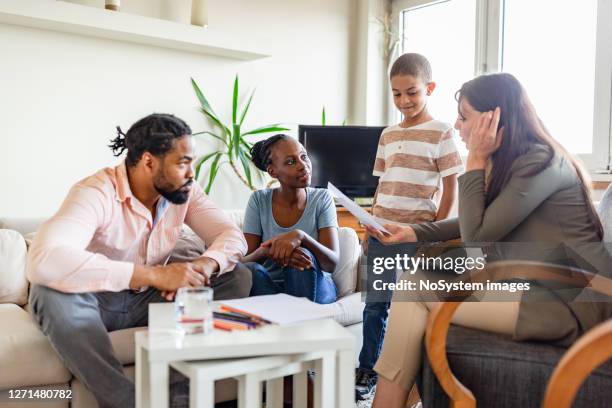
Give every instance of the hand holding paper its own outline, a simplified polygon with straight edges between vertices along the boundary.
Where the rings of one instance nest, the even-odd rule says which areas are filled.
[[[344,207],[353,215],[363,224],[370,227],[383,232],[389,235],[389,231],[379,223],[376,220],[373,216],[364,210],[352,200],[345,195],[336,187],[332,183],[328,182],[328,186],[327,187],[330,192],[336,199],[338,203]]]
[[[388,232],[386,233],[366,225],[366,229],[370,235],[374,237],[384,244],[393,244],[413,242],[417,242],[416,234],[413,228],[409,226],[401,226],[390,224],[386,224],[385,226]]]

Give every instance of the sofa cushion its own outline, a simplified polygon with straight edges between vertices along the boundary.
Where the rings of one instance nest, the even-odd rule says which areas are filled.
[[[517,342],[507,336],[451,325],[447,340],[447,354],[450,367],[456,377],[474,394],[479,406],[502,408],[508,407],[539,408],[548,382],[556,365],[567,350],[563,348],[535,342]],[[612,362],[608,362],[595,370],[581,386],[572,407],[607,407],[612,399]],[[437,380],[427,358],[423,358],[423,366],[419,381],[419,390],[423,403],[423,408],[445,408],[449,406],[448,398]]]
[[[344,326],[350,326],[362,322],[363,316],[363,310],[365,305],[362,301],[361,293],[352,293],[337,300],[336,302],[322,306],[330,308],[333,312],[332,317],[335,321]]]
[[[32,320],[28,309],[24,310],[15,305],[0,305],[0,363],[0,389],[4,388],[9,380],[2,375],[16,372],[14,367],[11,372],[10,364],[18,365],[21,361],[19,372],[23,371],[23,375],[29,375],[30,364],[36,367],[36,372],[43,371],[40,379],[33,378],[31,382],[17,382],[12,385],[34,385],[63,382],[68,381],[71,376],[65,369],[47,339]],[[123,365],[135,364],[135,348],[134,335],[136,331],[147,330],[146,326],[109,332],[109,336],[116,356]],[[35,352],[36,356],[31,356],[26,360],[24,356],[30,356],[31,350]],[[40,359],[41,365],[38,365],[37,359]]]
[[[16,231],[5,229],[0,229],[0,303],[13,303],[21,306],[27,303],[28,289],[28,283],[25,276],[26,256],[27,252],[26,243],[23,237]]]
[[[31,234],[37,231],[40,226],[47,218],[45,217],[14,217],[12,218],[0,218],[0,229],[9,229],[17,231],[23,235]]]
[[[168,260],[169,263],[178,262],[187,262],[202,256],[206,248],[202,239],[194,232],[188,226],[184,226],[177,242]]]
[[[224,210],[224,212],[240,229],[241,231],[243,228],[243,220],[245,211],[243,210],[233,209],[231,210]]]
[[[56,353],[45,336],[39,329],[30,315],[25,310],[14,304],[0,304],[0,389],[21,386],[55,384],[67,382],[71,377],[70,373],[64,366]]]
[[[45,400],[41,399],[32,399],[30,403],[26,402],[24,400],[18,401],[10,398],[11,392],[14,388],[10,389],[0,390],[0,408],[78,408],[71,404],[72,400],[67,398],[53,400],[49,399]],[[60,384],[39,385],[31,386],[20,386],[19,389],[29,393],[29,389],[33,392],[45,390],[50,390],[55,394],[55,390],[70,390],[70,384],[66,383],[62,383]],[[74,392],[72,392],[72,396],[74,396]]]
[[[125,329],[110,332],[109,336],[116,356],[122,365],[134,364],[135,360],[135,333],[138,331],[147,330],[147,327],[137,327],[133,328]]]
[[[361,252],[358,236],[352,228],[340,227],[338,230],[339,244],[339,262],[337,267],[332,276],[333,280],[336,285],[338,297],[341,298],[355,292],[357,281],[357,276],[358,264]]]

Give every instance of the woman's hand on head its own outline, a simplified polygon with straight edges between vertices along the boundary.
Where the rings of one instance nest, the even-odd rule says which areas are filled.
[[[287,266],[290,261],[292,252],[298,247],[300,246],[304,237],[304,233],[299,230],[295,230],[277,236],[261,244],[261,246],[269,248],[269,252],[268,256],[277,263],[283,266]]]
[[[471,130],[467,147],[469,152],[468,157],[468,166],[467,170],[484,169],[490,157],[501,145],[503,136],[503,127],[498,130],[498,126],[501,114],[501,110],[498,106],[494,111],[483,112],[480,116],[474,128]]]
[[[400,226],[392,224],[387,224],[383,226],[390,234],[384,232],[367,225],[365,227],[368,233],[384,244],[392,244],[408,242],[416,242],[417,240],[416,234],[413,228],[409,226]]]

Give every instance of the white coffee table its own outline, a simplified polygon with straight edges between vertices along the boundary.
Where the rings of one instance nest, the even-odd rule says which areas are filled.
[[[181,335],[174,328],[173,303],[162,303],[149,305],[149,331],[137,332],[135,336],[136,344],[135,362],[136,366],[136,407],[141,408],[167,407],[169,396],[169,363],[174,362],[201,361],[223,359],[230,359],[276,355],[296,355],[317,352],[330,352],[336,357],[332,364],[327,366],[333,370],[323,369],[322,375],[331,374],[330,378],[316,381],[324,387],[323,391],[335,391],[333,398],[316,399],[321,408],[333,408],[354,407],[354,359],[355,337],[335,321],[329,319],[306,322],[289,326],[268,325],[255,330],[240,332],[228,332],[216,330],[208,335]]]

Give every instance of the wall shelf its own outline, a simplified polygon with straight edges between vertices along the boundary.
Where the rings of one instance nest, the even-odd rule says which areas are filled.
[[[255,50],[237,48],[231,44],[232,40],[227,34],[223,35],[207,28],[176,23],[169,21],[90,7],[54,0],[0,0],[0,23],[68,33],[79,35],[147,45],[247,61],[264,58],[270,56]]]

